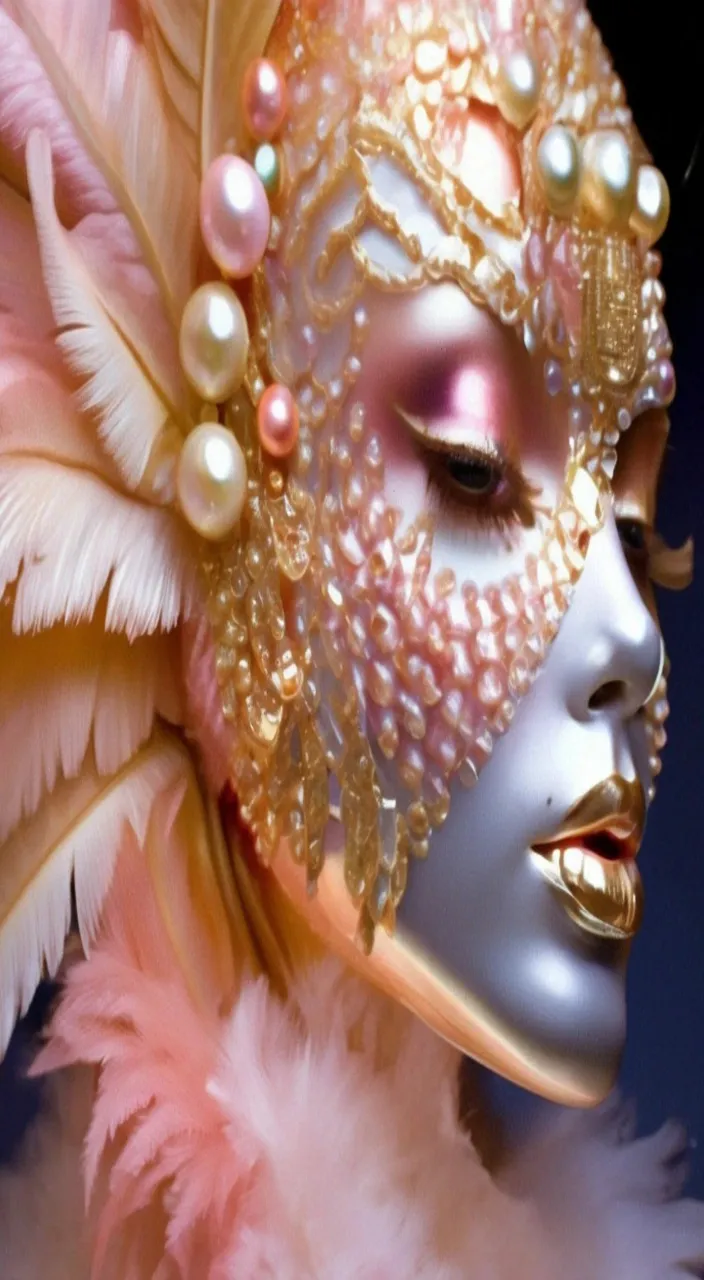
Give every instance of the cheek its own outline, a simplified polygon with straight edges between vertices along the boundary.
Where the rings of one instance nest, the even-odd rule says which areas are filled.
[[[336,671],[363,696],[370,738],[380,746],[389,792],[407,813],[412,846],[420,856],[426,852],[430,829],[444,822],[449,806],[448,780],[455,775],[470,787],[493,750],[494,741],[511,724],[517,699],[528,691],[567,606],[569,587],[582,568],[585,527],[567,502],[541,555],[520,552],[520,571],[512,572],[504,563],[488,585],[477,582],[474,555],[464,555],[462,577],[448,567],[442,538],[423,516],[424,465],[408,453],[408,446],[391,445],[387,460],[377,437],[357,439],[352,459],[344,449],[345,477],[331,476],[333,491],[344,494],[324,530],[323,634]],[[354,504],[344,502],[351,475],[355,477]],[[394,505],[404,513],[400,526],[395,516]]]

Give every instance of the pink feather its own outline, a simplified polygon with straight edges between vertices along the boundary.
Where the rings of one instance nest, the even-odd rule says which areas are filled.
[[[22,159],[27,139],[32,130],[41,129],[49,136],[56,166],[62,206],[77,216],[96,211],[107,212],[116,209],[114,200],[102,176],[83,151],[63,113],[50,82],[24,34],[9,15],[7,4],[0,0],[0,140],[6,144],[18,159]]]

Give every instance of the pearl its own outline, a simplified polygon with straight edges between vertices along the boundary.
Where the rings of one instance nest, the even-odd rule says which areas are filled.
[[[206,401],[217,403],[230,398],[241,386],[245,376],[249,343],[248,325],[243,307],[233,290],[223,283],[208,283],[196,290],[185,307],[180,327],[180,356],[182,365],[188,379],[197,394]]]
[[[223,154],[211,164],[202,181],[200,199],[200,216],[203,239],[210,255],[225,275],[238,279],[250,276],[262,260],[268,243],[272,216],[263,184],[251,165],[239,157]]]
[[[586,138],[582,153],[583,171],[581,194],[584,203],[604,225],[627,224],[633,209],[636,191],[636,176],[633,155],[629,144],[622,132],[615,130],[601,130],[593,133]]]
[[[225,428],[217,424],[207,423],[193,429],[184,444],[178,465],[176,485],[179,504],[186,521],[204,538],[215,541],[225,538],[238,522],[244,506],[247,492],[247,473],[244,455],[234,436]]]
[[[665,231],[670,214],[670,195],[667,183],[661,172],[652,165],[641,165],[638,171],[635,209],[631,213],[630,223],[631,229],[638,235],[643,237],[649,246],[655,243]]]
[[[257,416],[259,437],[262,448],[273,457],[282,458],[291,453],[297,441],[299,429],[299,416],[293,396],[287,388],[275,383],[266,390],[259,403]]]
[[[269,143],[263,143],[256,151],[253,162],[255,171],[260,179],[270,200],[274,199],[279,192],[282,174],[280,157],[276,148]]]
[[[277,135],[285,119],[288,105],[288,98],[285,78],[277,65],[268,59],[260,58],[251,63],[245,75],[243,87],[243,107],[246,123],[250,134],[258,141],[269,141]]]
[[[580,156],[576,139],[569,129],[561,125],[552,125],[542,136],[537,153],[537,161],[550,212],[563,215],[569,212],[578,195],[580,176]]]
[[[518,48],[512,51],[504,58],[499,67],[495,86],[498,106],[506,120],[518,129],[525,129],[538,108],[541,86],[540,70],[536,61],[527,50]]]

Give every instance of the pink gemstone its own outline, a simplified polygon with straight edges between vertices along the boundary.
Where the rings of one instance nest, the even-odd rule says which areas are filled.
[[[270,207],[264,186],[252,167],[241,158],[231,155],[222,155],[213,162],[205,175],[201,186],[200,203],[201,230],[207,250],[225,276],[241,279],[251,275],[262,260],[268,243],[271,221]]]
[[[297,441],[299,428],[299,416],[293,396],[287,388],[275,383],[267,389],[259,402],[257,419],[260,442],[263,449],[273,457],[282,458],[291,453]]]
[[[253,138],[259,141],[270,141],[280,130],[286,115],[288,103],[286,83],[282,72],[274,62],[261,57],[251,63],[245,75],[243,90],[243,105],[247,126]]]

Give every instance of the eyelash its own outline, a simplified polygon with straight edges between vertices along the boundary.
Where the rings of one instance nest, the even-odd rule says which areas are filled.
[[[532,528],[540,509],[537,504],[541,490],[527,482],[519,468],[492,443],[464,445],[448,443],[429,436],[421,422],[399,408],[398,412],[410,430],[428,468],[428,493],[434,509],[466,526],[468,516],[477,528],[495,531],[508,538],[517,527]],[[457,468],[473,465],[492,469],[496,479],[490,491],[473,493],[451,474],[453,465]]]

